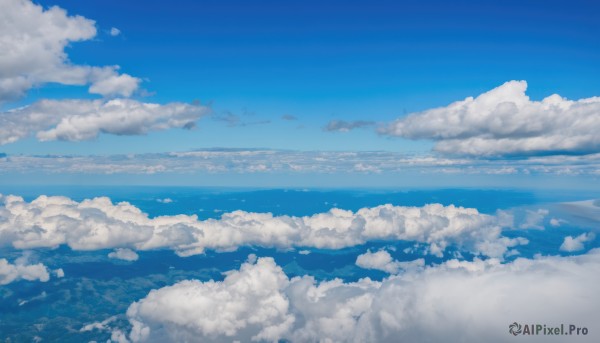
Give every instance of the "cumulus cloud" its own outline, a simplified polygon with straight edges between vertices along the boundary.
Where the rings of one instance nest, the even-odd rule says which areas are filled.
[[[568,236],[564,238],[564,240],[559,249],[566,252],[572,252],[579,251],[584,249],[584,243],[591,241],[595,238],[595,234],[591,232],[589,233],[584,233],[576,237]]]
[[[126,74],[118,74],[118,66],[97,67],[71,64],[64,49],[71,43],[92,39],[97,33],[94,21],[80,16],[69,16],[64,9],[54,6],[46,9],[27,0],[0,0],[1,11],[0,16],[0,69],[0,102],[14,100],[24,96],[30,88],[50,82],[72,85],[90,85],[90,92],[107,96],[112,95],[130,96],[138,87],[141,80]]]
[[[442,153],[481,156],[524,155],[541,154],[586,154],[600,151],[600,97],[595,97],[576,100],[569,100],[555,94],[540,101],[532,101],[525,93],[527,86],[526,81],[510,81],[475,98],[469,97],[446,106],[412,114],[404,118],[400,118],[381,131],[381,133],[413,139],[427,139],[436,141],[435,150]]]
[[[423,267],[426,264],[423,258],[410,261],[401,262],[393,259],[387,250],[380,250],[376,252],[367,251],[367,252],[358,256],[356,260],[356,265],[362,268],[380,270],[392,274],[396,274],[403,270]]]
[[[324,131],[335,132],[348,132],[355,129],[359,128],[363,128],[375,125],[374,121],[351,121],[335,120],[331,120],[323,129]]]
[[[6,144],[25,138],[34,133],[39,140],[44,141],[57,140],[76,141],[87,140],[95,138],[101,133],[120,135],[138,135],[157,130],[162,130],[170,128],[184,128],[208,113],[208,109],[202,106],[179,103],[170,103],[163,105],[151,103],[144,103],[130,99],[114,99],[112,100],[41,100],[31,105],[6,112],[0,115],[0,144]]]
[[[21,280],[33,281],[37,280],[43,282],[47,282],[50,277],[49,272],[46,266],[40,263],[36,264],[27,264],[26,258],[18,258],[13,265],[6,258],[0,258],[0,285],[6,285],[15,281]]]
[[[525,238],[510,238],[502,236],[502,218],[479,213],[476,209],[432,204],[421,207],[410,207],[386,205],[361,209],[355,212],[334,208],[327,212],[301,217],[237,211],[223,214],[220,219],[208,219],[201,222],[196,215],[162,216],[151,218],[136,207],[126,202],[114,204],[106,196],[77,202],[62,196],[41,196],[28,203],[18,196],[0,196],[0,245],[10,245],[17,249],[48,248],[66,245],[76,250],[91,250],[115,248],[142,250],[167,248],[172,249],[182,256],[203,253],[206,248],[223,251],[234,250],[241,246],[255,246],[285,248],[310,247],[329,249],[337,249],[357,245],[376,240],[405,240],[426,243],[428,252],[437,256],[442,256],[447,246],[452,245],[460,249],[487,256],[502,257],[510,247],[528,243]]]
[[[130,249],[124,248],[119,248],[114,251],[108,254],[109,258],[125,260],[126,261],[135,261],[139,259],[139,255],[135,252]]]
[[[260,258],[255,264],[246,263],[237,271],[230,271],[223,282],[189,280],[153,291],[129,307],[127,315],[132,326],[129,336],[133,342],[153,342],[194,340],[213,341],[289,340],[295,342],[426,342],[449,341],[478,342],[484,337],[487,342],[506,342],[509,336],[508,326],[515,321],[522,323],[545,323],[555,325],[575,323],[580,326],[592,327],[600,313],[600,298],[595,288],[600,280],[600,250],[593,250],[586,255],[567,257],[541,257],[534,259],[519,259],[503,265],[496,259],[468,261],[451,260],[439,265],[390,277],[380,282],[367,279],[346,283],[338,279],[318,283],[310,276],[288,278],[271,258]],[[591,333],[577,338],[583,342],[596,341],[599,335]],[[531,336],[532,341],[546,341],[546,336]]]
[[[209,281],[204,283],[196,280],[184,281],[172,286],[153,291],[145,298],[129,307],[127,314],[133,326],[130,337],[134,341],[179,341],[216,340],[220,337],[230,340],[253,341],[275,341],[291,328],[295,317],[289,313],[289,300],[280,291],[288,286],[289,280],[280,267],[276,265],[272,258],[261,258],[255,264],[247,263],[243,264],[239,271],[230,271],[224,281],[220,282]],[[184,326],[190,330],[181,330]]]

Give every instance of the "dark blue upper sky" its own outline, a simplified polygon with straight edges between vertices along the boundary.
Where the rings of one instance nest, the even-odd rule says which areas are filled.
[[[120,64],[123,71],[148,78],[147,88],[156,92],[159,99],[213,99],[225,107],[230,99],[241,102],[262,99],[313,101],[336,99],[417,97],[406,104],[412,110],[454,100],[460,95],[483,91],[511,79],[526,79],[530,84],[530,94],[538,97],[555,92],[567,97],[593,96],[598,88],[600,22],[598,16],[600,4],[594,1],[350,1],[156,1],[133,2],[121,1],[65,1],[49,0],[44,5],[57,4],[70,12],[96,20],[100,29],[120,28],[124,35],[115,40],[100,36],[96,41],[78,44],[69,52],[73,62],[95,64]]]

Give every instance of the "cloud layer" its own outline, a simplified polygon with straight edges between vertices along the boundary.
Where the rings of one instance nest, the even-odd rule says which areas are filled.
[[[109,199],[104,197],[78,202],[59,196],[41,196],[29,203],[18,196],[0,196],[0,245],[10,245],[17,249],[50,248],[66,245],[76,250],[88,250],[126,248],[138,250],[161,249],[172,249],[182,256],[202,253],[205,249],[224,250],[234,250],[241,246],[255,246],[283,248],[306,247],[336,249],[363,244],[375,240],[404,240],[425,243],[429,254],[440,256],[449,245],[478,254],[502,258],[509,248],[528,242],[523,238],[509,238],[502,236],[501,226],[511,224],[505,222],[505,218],[481,214],[476,209],[432,204],[421,207],[409,207],[386,205],[361,209],[355,212],[333,208],[327,212],[302,217],[288,216],[274,216],[270,213],[256,213],[237,211],[223,214],[221,218],[199,221],[197,216],[179,215],[150,218],[136,207],[126,202],[114,204]]]
[[[519,160],[503,159],[488,160],[461,158],[447,158],[436,156],[416,156],[397,152],[375,151],[304,151],[257,149],[208,149],[184,152],[156,153],[119,155],[8,155],[0,153],[0,173],[19,172],[19,173],[38,172],[54,174],[110,174],[205,173],[212,174],[235,173],[249,174],[254,173],[283,173],[304,174],[308,173],[341,174],[357,174],[368,175],[386,173],[407,173],[461,175],[539,175],[600,175],[600,154],[580,156],[559,156],[531,157]],[[18,123],[6,123],[8,129],[3,130],[0,125],[0,139],[6,142],[28,134],[28,130],[42,129],[29,124],[30,120],[26,118],[14,118]]]
[[[519,259],[504,265],[493,259],[473,262],[450,260],[440,265],[391,277],[380,282],[363,279],[357,282],[345,283],[339,279],[318,283],[310,276],[288,278],[272,258],[261,258],[255,263],[247,262],[237,271],[229,272],[223,282],[185,281],[153,291],[129,307],[127,315],[132,326],[129,337],[134,342],[182,341],[199,339],[209,341],[255,340],[274,341],[283,339],[298,342],[334,341],[355,342],[399,342],[474,341],[503,342],[509,340],[508,325],[516,321],[521,323],[574,324],[591,328],[600,314],[600,298],[594,286],[600,282],[600,251],[594,250],[585,255],[573,257],[542,257],[535,259]],[[590,331],[590,335],[577,337],[577,341],[590,342],[597,340],[598,335]],[[530,336],[531,341],[546,341],[546,336]]]
[[[435,150],[441,153],[480,156],[529,155],[536,154],[579,154],[596,153],[600,151],[600,96],[572,101],[555,94],[540,101],[531,101],[525,93],[527,86],[526,81],[510,81],[475,98],[470,97],[444,107],[427,110],[397,120],[384,129],[381,133],[413,139],[428,139],[436,142]]]
[[[120,74],[117,66],[100,67],[71,64],[64,49],[71,43],[92,39],[96,34],[95,22],[80,16],[69,16],[66,11],[56,6],[46,9],[27,0],[0,0],[1,11],[0,16],[0,69],[0,102],[14,100],[24,96],[30,88],[51,82],[69,85],[90,85],[89,92],[106,96],[116,95],[129,96],[137,89],[141,79],[125,74]]]
[[[0,115],[0,144],[7,144],[27,137],[33,133],[41,141],[59,140],[74,141],[88,140],[95,138],[101,133],[120,135],[138,135],[157,130],[162,130],[170,128],[186,128],[193,127],[196,121],[209,112],[208,108],[202,106],[179,103],[169,103],[164,105],[149,103],[144,103],[129,99],[115,99],[111,100],[42,100],[31,105],[6,112]]]

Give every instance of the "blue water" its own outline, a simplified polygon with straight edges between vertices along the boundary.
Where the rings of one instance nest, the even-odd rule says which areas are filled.
[[[233,252],[219,252],[209,251],[205,254],[182,258],[167,250],[139,252],[140,258],[134,262],[117,261],[107,257],[109,250],[84,252],[71,250],[65,246],[52,250],[35,250],[30,257],[53,269],[62,267],[66,275],[63,279],[52,278],[47,283],[19,281],[0,287],[0,340],[9,337],[13,341],[30,341],[37,335],[47,341],[77,342],[108,339],[111,333],[95,331],[80,334],[79,329],[86,324],[119,315],[115,325],[127,328],[127,322],[123,314],[131,303],[144,297],[150,290],[166,286],[185,279],[221,280],[225,271],[239,268],[249,254],[273,257],[289,276],[312,275],[318,280],[342,279],[346,281],[355,281],[364,277],[380,280],[388,275],[379,271],[361,269],[355,265],[356,257],[368,250],[386,248],[395,259],[406,261],[424,257],[427,264],[440,263],[451,257],[457,248],[448,247],[444,258],[425,256],[419,250],[405,254],[404,249],[414,246],[414,242],[375,242],[339,250],[326,250],[312,249],[310,254],[302,255],[295,251],[284,251],[254,247],[243,247]],[[160,215],[195,214],[201,219],[218,218],[225,212],[240,210],[300,216],[323,212],[335,207],[352,210],[389,203],[394,205],[417,206],[433,203],[477,208],[482,213],[494,214],[497,210],[521,211],[545,208],[551,211],[543,223],[545,229],[505,230],[503,234],[509,237],[526,237],[531,243],[518,247],[520,255],[507,258],[531,257],[536,254],[563,255],[570,254],[557,250],[567,234],[573,236],[595,229],[570,223],[555,228],[548,225],[559,202],[600,198],[599,194],[578,192],[538,192],[522,190],[470,190],[458,189],[428,190],[327,190],[281,189],[277,190],[145,187],[13,187],[2,186],[0,193],[20,195],[29,201],[42,194],[67,196],[77,201],[98,196],[109,196],[114,202],[128,201],[152,217]],[[4,246],[0,251],[0,256],[12,261],[23,253]],[[578,255],[600,245],[594,240]],[[463,251],[462,257],[469,260],[475,257]],[[170,198],[172,203],[162,203],[156,200]]]

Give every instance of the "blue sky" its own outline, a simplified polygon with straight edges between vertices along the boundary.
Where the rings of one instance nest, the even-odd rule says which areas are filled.
[[[211,114],[200,117],[194,130],[151,130],[141,135],[124,133],[110,134],[103,127],[94,139],[41,142],[32,134],[0,147],[0,151],[10,154],[48,154],[101,155],[184,151],[217,147],[284,149],[306,151],[379,151],[429,155],[437,142],[431,137],[412,139],[410,134],[383,134],[378,129],[412,113],[439,107],[487,92],[511,80],[527,80],[526,93],[534,102],[556,93],[572,101],[600,95],[600,25],[597,20],[600,6],[592,1],[559,2],[555,1],[462,1],[450,3],[446,1],[305,1],[296,3],[272,1],[183,1],[138,3],[117,1],[39,1],[43,7],[60,6],[71,16],[78,15],[95,21],[96,36],[69,43],[65,48],[66,63],[78,66],[120,66],[118,72],[140,79],[136,91],[126,96],[141,102],[161,103],[199,101],[210,108]],[[39,82],[22,97],[0,104],[4,109],[26,106],[42,99],[109,99],[114,96],[90,94],[87,87],[66,82]],[[367,123],[348,132],[331,132],[323,129],[333,120]],[[599,151],[595,143],[585,151],[595,153]],[[119,29],[119,35],[110,35],[111,28]]]

